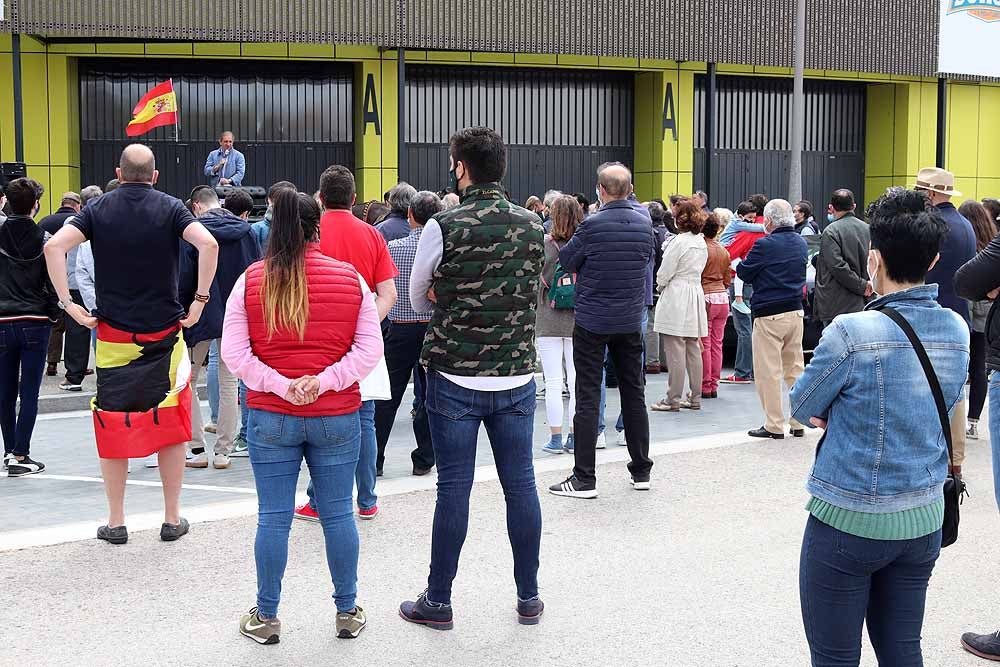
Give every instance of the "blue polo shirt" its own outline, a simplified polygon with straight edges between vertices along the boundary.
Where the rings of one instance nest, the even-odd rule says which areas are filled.
[[[95,287],[98,309],[95,315],[115,328],[134,333],[151,333],[164,330],[176,324],[187,312],[178,299],[178,268],[181,236],[194,219],[180,200],[153,189],[149,184],[123,183],[119,188],[92,201],[68,223],[80,230],[91,243],[95,269]]]

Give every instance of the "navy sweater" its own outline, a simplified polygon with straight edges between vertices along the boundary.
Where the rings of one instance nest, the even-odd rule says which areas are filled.
[[[968,324],[970,319],[969,302],[957,295],[953,283],[956,272],[976,255],[977,246],[974,232],[970,223],[950,202],[938,205],[937,209],[948,226],[948,232],[940,248],[940,259],[926,277],[925,283],[938,283],[938,303],[943,307],[948,308],[959,314]]]
[[[573,237],[560,251],[560,263],[565,270],[578,273],[575,297],[575,320],[577,325],[595,334],[612,334],[641,332],[642,319],[647,299],[647,273],[655,257],[654,238],[649,217],[635,209],[628,200],[608,202],[580,226]]]
[[[737,274],[743,281],[752,285],[753,293],[751,308],[753,317],[764,317],[803,309],[803,303],[808,247],[806,241],[791,227],[779,227],[767,236],[756,241],[748,255],[737,267]]]

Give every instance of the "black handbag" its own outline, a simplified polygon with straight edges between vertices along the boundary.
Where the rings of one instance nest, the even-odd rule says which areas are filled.
[[[918,357],[935,400],[939,418],[948,450],[950,465],[954,465],[953,447],[950,423],[944,398],[937,376],[929,359],[925,349],[907,320],[894,309],[886,307],[878,310],[895,322],[905,333]],[[949,471],[944,486],[944,495],[945,505],[942,529],[942,548],[957,542],[960,518],[960,506],[967,487],[963,480],[957,479]]]

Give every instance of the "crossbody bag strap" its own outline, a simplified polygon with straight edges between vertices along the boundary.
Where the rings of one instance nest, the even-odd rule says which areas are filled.
[[[878,310],[895,322],[903,331],[909,340],[919,359],[936,404],[937,409],[948,451],[950,464],[954,467],[954,458],[950,422],[944,397],[939,381],[925,349],[909,323],[897,310],[886,307]]]

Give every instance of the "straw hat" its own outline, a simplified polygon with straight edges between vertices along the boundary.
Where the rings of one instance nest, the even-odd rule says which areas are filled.
[[[957,196],[961,197],[962,193],[954,189],[954,183],[955,179],[953,173],[943,169],[935,167],[921,169],[917,176],[915,189],[944,194],[950,196]]]

